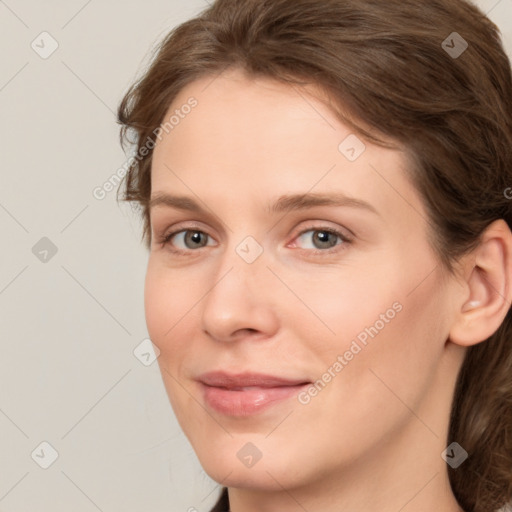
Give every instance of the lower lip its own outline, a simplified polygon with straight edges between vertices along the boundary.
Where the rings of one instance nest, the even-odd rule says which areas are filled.
[[[309,384],[268,388],[257,388],[242,390],[230,390],[223,388],[208,386],[202,383],[203,395],[206,402],[212,409],[222,414],[230,416],[246,416],[258,413],[285,400],[296,396],[303,389],[310,385]]]

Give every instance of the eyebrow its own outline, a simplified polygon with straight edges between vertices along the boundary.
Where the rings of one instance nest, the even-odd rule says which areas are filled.
[[[322,194],[316,193],[307,193],[303,194],[282,195],[273,203],[268,204],[268,213],[273,214],[304,210],[320,206],[352,207],[366,210],[375,214],[379,215],[378,211],[369,203],[362,200],[339,193]],[[150,209],[163,206],[196,213],[201,214],[208,214],[207,210],[190,197],[182,196],[176,196],[161,192],[157,192],[151,198],[149,204]]]

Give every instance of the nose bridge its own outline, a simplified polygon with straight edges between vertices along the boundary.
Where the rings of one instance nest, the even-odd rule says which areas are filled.
[[[236,244],[230,244],[222,255],[218,256],[216,267],[210,288],[203,302],[202,315],[203,329],[213,337],[219,340],[229,341],[234,339],[235,334],[241,330],[250,330],[257,331],[270,335],[277,327],[277,318],[272,296],[271,287],[269,281],[273,276],[266,266],[268,262],[262,245],[252,236],[246,236],[242,241]]]

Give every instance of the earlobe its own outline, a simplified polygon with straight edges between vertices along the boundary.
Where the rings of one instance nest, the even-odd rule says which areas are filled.
[[[454,343],[464,346],[471,346],[486,340],[495,333],[503,321],[510,307],[512,296],[512,233],[504,220],[500,219],[490,224],[483,234],[479,245],[466,259],[466,273],[467,277],[465,285],[466,295],[461,300],[462,304],[450,331],[449,339]]]

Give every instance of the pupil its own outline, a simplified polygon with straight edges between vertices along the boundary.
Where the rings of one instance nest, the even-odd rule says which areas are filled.
[[[188,238],[191,238],[193,243],[195,243],[200,244],[201,234],[202,233],[196,232],[192,232],[192,235]]]
[[[328,232],[319,231],[318,233],[317,231],[317,238],[320,242],[320,244],[325,244],[329,245],[328,242],[329,236],[332,234]]]

